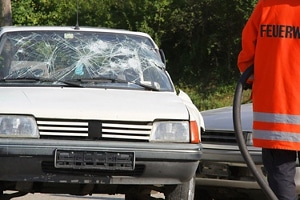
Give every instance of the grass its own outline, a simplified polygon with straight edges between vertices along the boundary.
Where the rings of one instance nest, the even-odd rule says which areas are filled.
[[[234,94],[236,86],[236,83],[228,83],[230,84],[220,85],[207,85],[205,86],[200,84],[198,85],[184,85],[182,84],[176,85],[176,89],[180,89],[189,95],[193,102],[197,107],[200,111],[211,109],[228,106],[232,106]],[[250,98],[251,92],[251,90],[247,90],[243,92],[243,102],[248,102]]]

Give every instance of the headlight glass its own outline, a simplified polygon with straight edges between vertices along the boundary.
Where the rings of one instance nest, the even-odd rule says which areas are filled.
[[[188,121],[163,121],[161,122],[155,122],[153,125],[152,133],[151,134],[150,141],[165,142],[190,142],[190,138],[189,123]]]
[[[15,138],[13,137],[30,138],[39,138],[39,133],[37,127],[37,125],[35,119],[31,116],[8,115],[0,115],[0,137]]]
[[[246,132],[248,133],[244,133],[244,135],[245,141],[247,146],[253,146],[253,141],[252,132]]]

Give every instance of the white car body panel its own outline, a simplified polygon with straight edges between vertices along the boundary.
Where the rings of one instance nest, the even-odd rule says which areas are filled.
[[[29,88],[25,87],[17,88],[7,87],[9,88],[0,88],[0,93],[7,95],[1,96],[2,112],[13,114],[30,114],[40,118],[45,118],[49,117],[54,118],[85,119],[119,120],[134,121],[152,121],[156,119],[189,120],[188,112],[181,100],[173,92],[154,92],[135,90],[123,90],[94,88],[83,88],[53,87],[49,88],[45,87],[39,87]]]

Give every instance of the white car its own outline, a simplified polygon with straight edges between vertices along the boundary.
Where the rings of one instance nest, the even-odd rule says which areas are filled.
[[[126,199],[140,199],[147,198],[154,191],[162,192],[167,200],[193,200],[195,185],[195,173],[202,155],[201,133],[204,129],[202,116],[190,99],[183,91],[177,94],[165,67],[165,62],[163,54],[148,34],[137,32],[99,28],[47,27],[2,27],[0,31],[0,142],[0,187],[4,196],[31,193],[68,193],[78,195],[90,195],[94,193],[125,194]],[[14,190],[18,194],[5,194],[5,190]]]

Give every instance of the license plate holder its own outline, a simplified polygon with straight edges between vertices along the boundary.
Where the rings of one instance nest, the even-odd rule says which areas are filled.
[[[135,167],[135,156],[134,152],[123,152],[101,151],[85,151],[77,150],[59,149],[55,149],[55,155],[54,162],[55,168],[81,169],[107,170],[128,170],[132,171]]]

